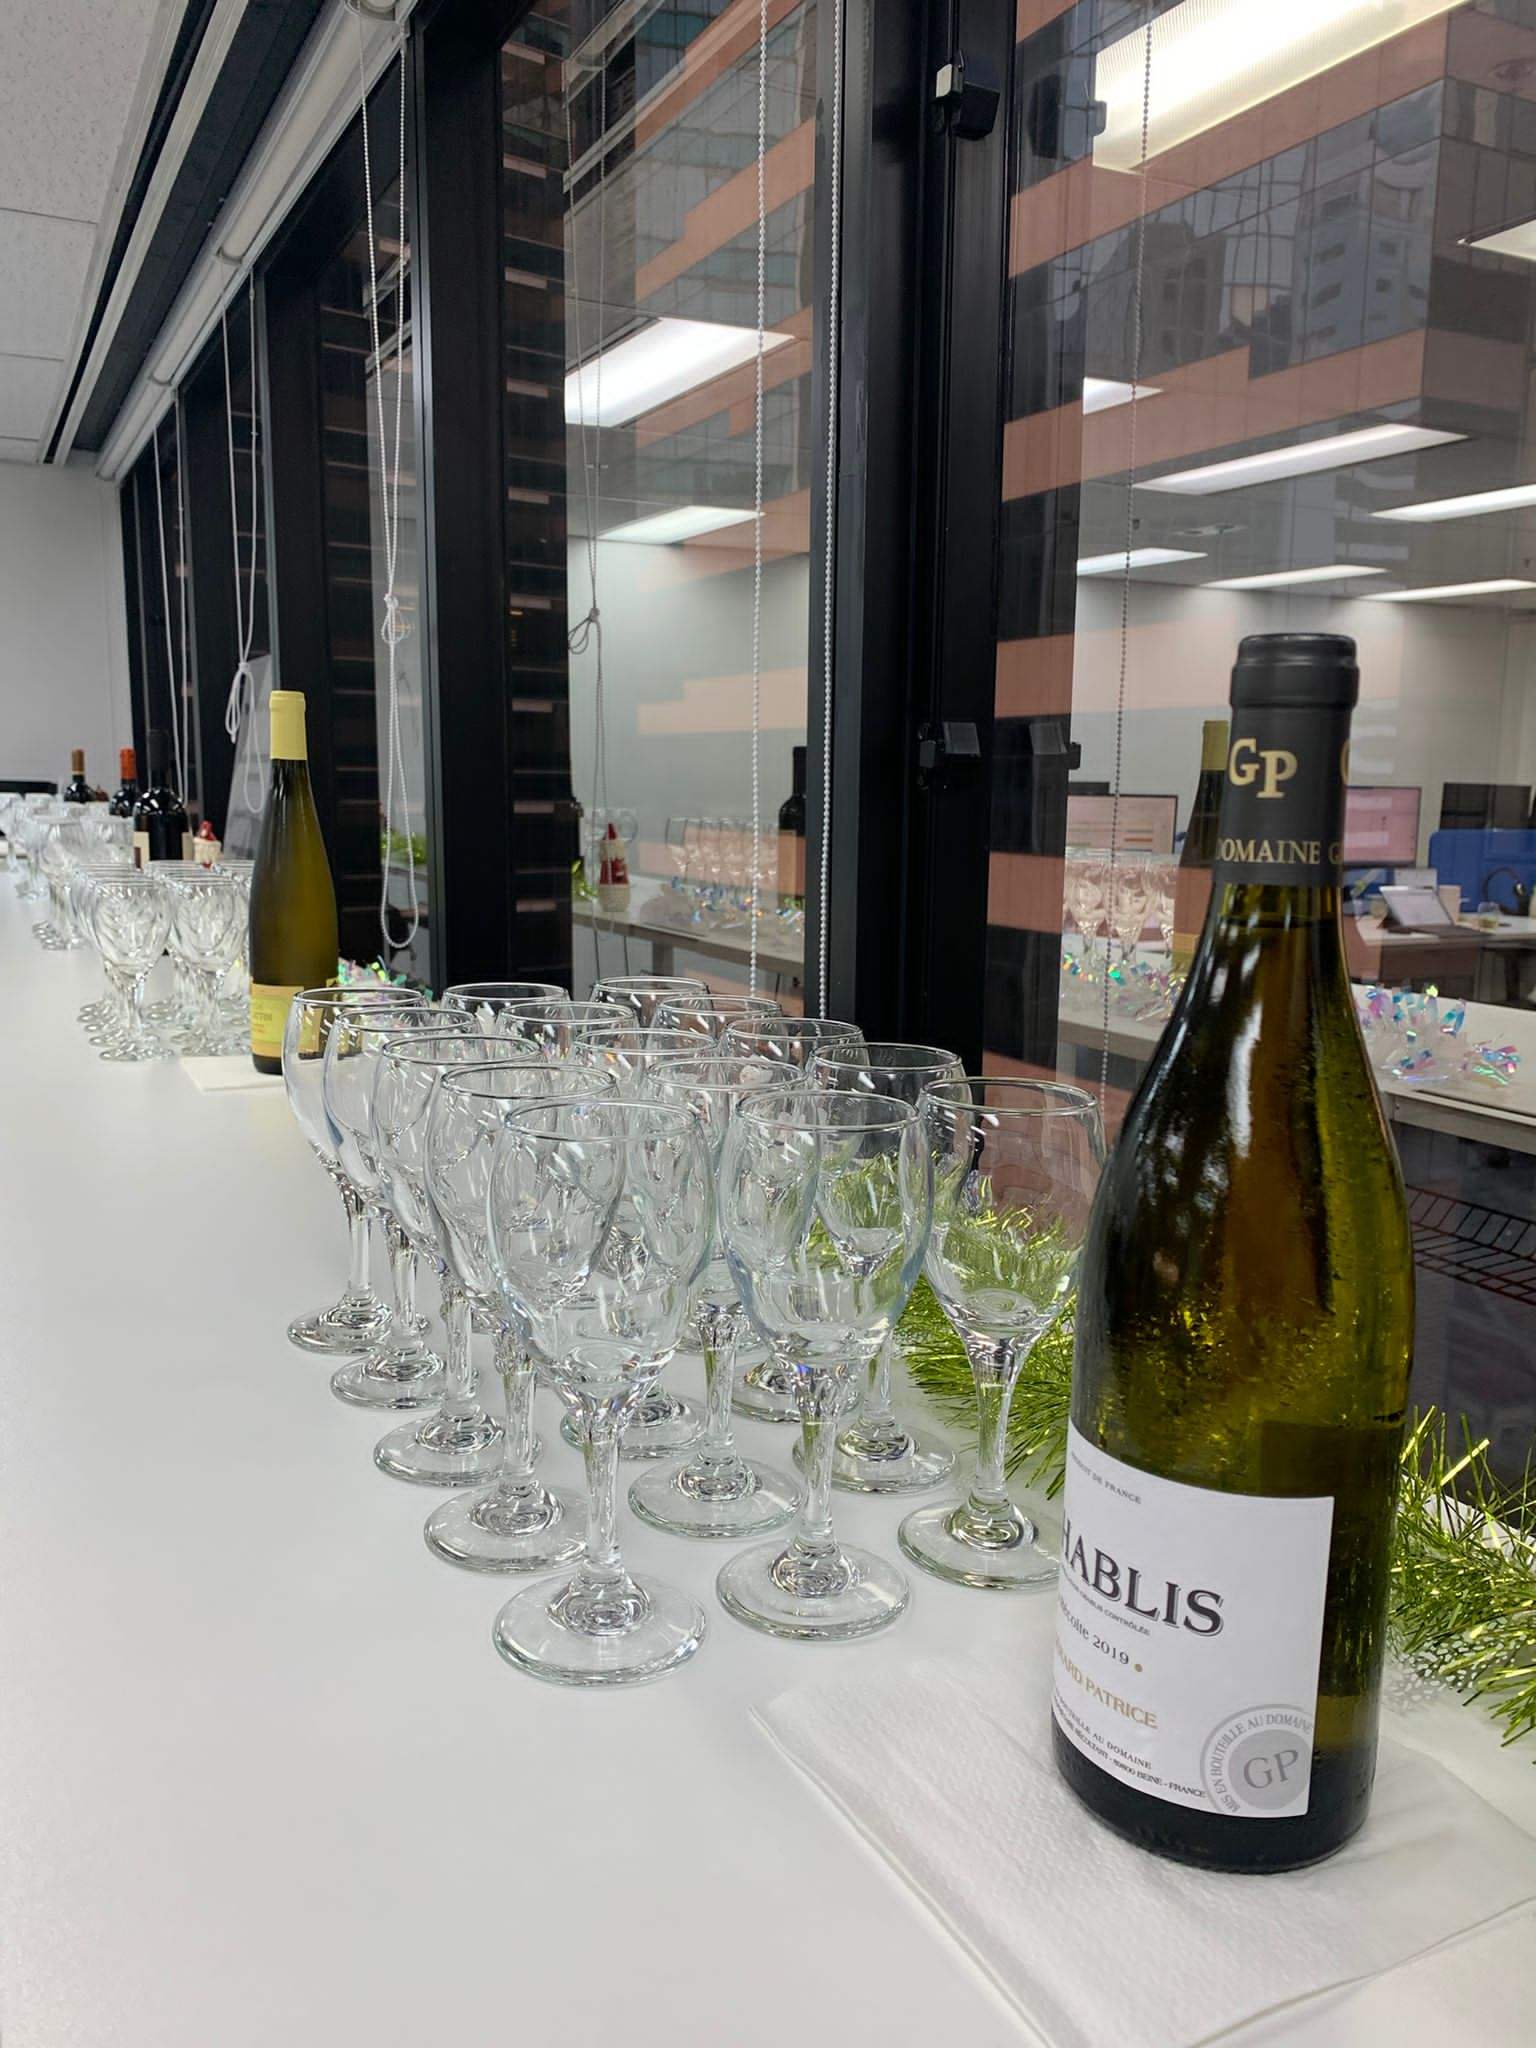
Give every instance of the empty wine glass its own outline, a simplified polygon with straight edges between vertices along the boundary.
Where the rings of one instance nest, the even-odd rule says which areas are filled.
[[[621,1022],[627,1028],[635,1025],[632,1011],[613,1004],[560,998],[512,1004],[499,1020],[500,1026],[519,1048],[538,1053],[556,1062],[569,1058],[577,1042],[592,1032],[599,1033]]]
[[[815,1091],[768,1091],[742,1100],[727,1134],[720,1178],[721,1234],[742,1301],[764,1340],[794,1364],[802,1427],[806,1496],[790,1540],[750,1549],[725,1564],[717,1579],[718,1594],[730,1614],[771,1634],[810,1640],[844,1640],[884,1628],[906,1608],[910,1589],[900,1569],[870,1553],[840,1546],[830,1523],[835,1420],[898,1321],[919,1271],[932,1218],[932,1161],[918,1110],[886,1096]]]
[[[579,1552],[584,1526],[583,1506],[574,1496],[539,1482],[531,1412],[538,1373],[526,1327],[520,1325],[497,1285],[489,1250],[487,1202],[495,1145],[512,1106],[553,1098],[595,1100],[614,1091],[604,1077],[566,1074],[540,1058],[456,1068],[444,1074],[432,1097],[427,1132],[427,1194],[436,1212],[443,1251],[474,1308],[483,1312],[493,1332],[495,1362],[506,1393],[506,1418],[501,1468],[486,1487],[445,1500],[428,1519],[425,1532],[428,1548],[447,1561],[477,1570],[518,1572],[551,1569]]]
[[[709,1259],[695,1287],[690,1320],[693,1334],[703,1354],[706,1384],[706,1418],[703,1432],[690,1454],[679,1465],[654,1468],[631,1485],[629,1503],[641,1519],[672,1534],[709,1538],[752,1536],[784,1524],[798,1506],[802,1492],[793,1475],[745,1458],[735,1449],[731,1428],[734,1356],[743,1315],[739,1290],[724,1257],[717,1227],[711,1242]],[[646,1094],[691,1110],[699,1118],[717,1179],[727,1128],[737,1104],[758,1090],[786,1088],[799,1082],[795,1071],[778,1062],[720,1057],[658,1061],[645,1079]]]
[[[370,1213],[362,1193],[354,1186],[340,1160],[338,1135],[325,1110],[323,1095],[324,1062],[334,1020],[351,1011],[426,1004],[424,995],[371,983],[299,991],[290,1004],[284,1032],[282,1070],[288,1104],[298,1126],[339,1192],[347,1219],[350,1252],[348,1285],[339,1300],[324,1309],[296,1318],[288,1327],[288,1338],[299,1348],[324,1355],[351,1354],[376,1342],[390,1325],[390,1310],[373,1290],[370,1279]]]
[[[718,1041],[729,1027],[739,1023],[757,1027],[783,1015],[782,1006],[775,998],[747,995],[673,995],[655,1006],[654,1028],[685,1030]]]
[[[818,1017],[780,1016],[761,1019],[742,1019],[728,1023],[720,1042],[721,1054],[772,1060],[806,1070],[818,1051],[846,1057],[862,1052],[866,1043],[858,1026],[841,1020]]]
[[[982,1589],[1017,1589],[1054,1577],[1056,1564],[1036,1548],[1036,1530],[1005,1491],[1008,1412],[1020,1372],[1031,1350],[1057,1321],[1071,1298],[1091,1204],[1104,1158],[1103,1130],[1096,1099],[1081,1089],[1061,1084],[981,1077],[939,1083],[925,1092],[923,1112],[934,1154],[934,1220],[924,1265],[929,1282],[969,1355],[977,1387],[979,1428],[975,1476],[964,1500],[938,1502],[913,1512],[901,1524],[898,1541],[910,1560],[939,1577]]]
[[[838,1436],[832,1483],[847,1490],[876,1493],[907,1493],[927,1490],[942,1482],[954,1467],[954,1453],[934,1436],[905,1428],[896,1418],[891,1393],[892,1339],[878,1353],[856,1414]],[[941,1047],[897,1042],[870,1042],[858,1053],[845,1056],[825,1047],[814,1054],[809,1071],[813,1083],[824,1088],[885,1095],[917,1106],[928,1084],[963,1075],[962,1060]]]
[[[445,1369],[441,1402],[432,1414],[389,1433],[375,1449],[375,1462],[392,1476],[429,1484],[460,1485],[491,1476],[501,1460],[503,1432],[479,1401],[473,1356],[470,1311],[466,1290],[428,1186],[431,1112],[440,1079],[495,1058],[500,1041],[495,1033],[433,1027],[388,1040],[378,1051],[370,1112],[381,1183],[416,1253],[430,1262],[439,1277],[445,1342]]]
[[[618,1005],[631,1011],[636,1022],[645,1027],[652,1024],[657,1005],[673,996],[708,995],[708,986],[703,980],[693,977],[644,975],[602,976],[591,987],[591,1000]]]
[[[378,1058],[387,1040],[409,1032],[442,1029],[444,1013],[431,1004],[406,1002],[340,1010],[332,1018],[322,1074],[323,1107],[336,1135],[338,1156],[352,1186],[367,1201],[384,1226],[391,1285],[390,1323],[377,1347],[337,1368],[330,1381],[333,1394],[349,1404],[373,1408],[422,1407],[438,1397],[442,1360],[423,1343],[427,1321],[416,1313],[416,1254],[386,1195],[372,1123],[372,1094]]]
[[[241,927],[247,915],[247,898],[237,879],[213,866],[156,879],[167,894],[171,909],[171,936],[187,971],[190,1014],[194,1020],[180,1043],[181,1052],[193,1054],[219,1054],[227,1051],[227,1037],[218,1018],[218,988],[239,947]]]
[[[106,1061],[137,1061],[169,1056],[169,1048],[151,1031],[144,1018],[144,992],[148,975],[162,956],[170,922],[169,906],[162,892],[140,872],[135,870],[98,878],[91,901],[92,932],[103,958],[123,977],[127,1000],[127,1018],[121,1034],[98,1055]]]
[[[534,1105],[510,1111],[494,1155],[487,1209],[493,1264],[513,1316],[528,1329],[548,1377],[577,1420],[590,1491],[585,1557],[568,1583],[533,1586],[503,1607],[493,1631],[497,1649],[515,1666],[555,1682],[577,1685],[634,1683],[672,1670],[696,1652],[706,1632],[705,1614],[694,1599],[667,1584],[633,1577],[623,1565],[617,1537],[617,1455],[623,1421],[675,1349],[684,1327],[693,1285],[708,1253],[713,1220],[713,1185],[704,1138],[694,1114],[668,1105],[619,1099]]]
[[[537,981],[484,981],[454,984],[444,991],[441,1004],[448,1012],[464,1014],[478,1030],[489,1032],[506,1028],[503,1020],[506,1013],[528,1002],[562,1002],[569,1007],[570,994],[557,984]]]

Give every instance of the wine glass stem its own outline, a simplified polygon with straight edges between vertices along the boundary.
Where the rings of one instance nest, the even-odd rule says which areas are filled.
[[[1008,1416],[1014,1387],[1031,1345],[1010,1338],[979,1341],[970,1351],[978,1398],[979,1431],[975,1473],[966,1503],[966,1514],[973,1523],[996,1530],[1004,1540],[1014,1540],[1008,1533],[1024,1525],[1026,1542],[1034,1539],[1034,1528],[1008,1498],[1005,1481]]]
[[[832,1479],[836,1445],[835,1388],[834,1376],[824,1371],[803,1369],[796,1377],[802,1434],[802,1462],[807,1488],[789,1546],[790,1556],[798,1566],[815,1567],[836,1556],[837,1550],[831,1519]]]
[[[585,1560],[576,1577],[584,1585],[598,1590],[619,1585],[625,1577],[617,1539],[616,1516],[619,1440],[618,1417],[607,1407],[597,1407],[592,1414],[582,1444],[589,1502]]]
[[[467,1296],[462,1287],[444,1275],[441,1292],[441,1315],[444,1326],[444,1392],[439,1413],[445,1419],[472,1417],[477,1411],[471,1343],[470,1307]]]
[[[734,1457],[731,1423],[735,1357],[740,1325],[740,1312],[732,1306],[709,1304],[699,1311],[699,1330],[703,1353],[706,1387],[705,1430],[694,1454],[694,1461],[708,1467],[729,1463]]]
[[[347,1178],[338,1171],[332,1174],[346,1212],[349,1237],[349,1273],[344,1299],[350,1306],[372,1302],[373,1294],[370,1282],[370,1218],[366,1203]]]
[[[872,1367],[867,1387],[859,1409],[858,1422],[861,1433],[868,1435],[882,1435],[895,1429],[895,1417],[891,1394],[891,1366],[893,1339],[887,1338],[880,1348]]]
[[[408,1345],[414,1337],[416,1261],[414,1252],[404,1232],[394,1217],[385,1212],[385,1232],[394,1312],[402,1345]]]
[[[505,1390],[506,1411],[500,1484],[504,1491],[516,1494],[530,1494],[536,1486],[533,1458],[532,1404],[536,1385],[536,1374],[530,1357],[509,1328],[500,1326],[494,1337],[494,1360]]]
[[[128,973],[128,1017],[130,1032],[135,1040],[145,1037],[147,1033],[143,1012],[148,969],[140,969]]]

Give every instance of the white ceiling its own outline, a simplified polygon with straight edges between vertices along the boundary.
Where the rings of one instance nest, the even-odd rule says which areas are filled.
[[[38,460],[76,355],[185,0],[10,0],[0,12],[0,460]]]

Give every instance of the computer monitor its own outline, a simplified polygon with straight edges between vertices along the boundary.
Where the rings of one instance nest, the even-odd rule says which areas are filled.
[[[1345,866],[1411,867],[1417,863],[1421,791],[1415,787],[1350,786],[1346,790],[1343,859]]]
[[[1447,782],[1442,787],[1440,829],[1482,830],[1525,829],[1531,812],[1532,798],[1529,786],[1458,782]]]
[[[1108,850],[1113,842],[1124,854],[1172,855],[1177,824],[1178,797],[1122,794],[1118,801],[1118,827],[1115,822],[1116,800],[1112,795],[1081,795],[1069,793],[1067,798],[1066,845]]]

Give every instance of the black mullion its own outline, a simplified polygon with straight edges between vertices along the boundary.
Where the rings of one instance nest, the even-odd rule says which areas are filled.
[[[221,334],[216,333],[200,364],[184,382],[182,404],[188,514],[187,554],[191,588],[190,618],[197,705],[198,756],[203,814],[221,834],[227,813],[235,750],[224,725],[228,693],[239,655],[233,579],[234,561],[229,479],[228,424]]]
[[[142,787],[147,769],[147,709],[148,661],[145,637],[145,610],[141,580],[143,555],[138,480],[141,466],[135,465],[124,479],[119,492],[119,512],[124,564],[124,582],[130,677],[130,712],[132,740]]]

